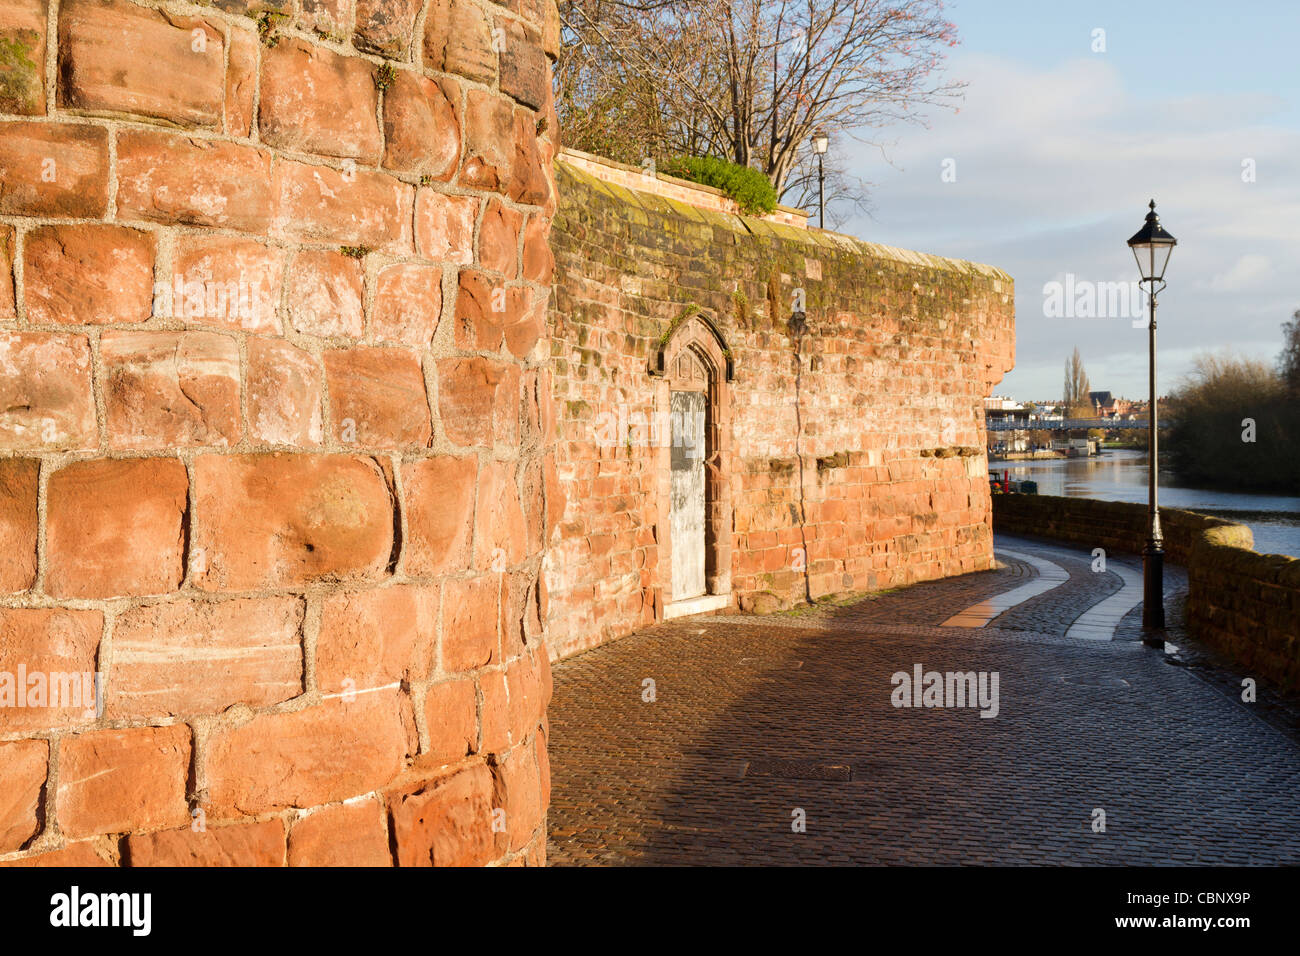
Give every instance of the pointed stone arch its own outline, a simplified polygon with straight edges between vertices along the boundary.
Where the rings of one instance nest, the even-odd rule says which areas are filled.
[[[656,393],[656,410],[660,421],[671,422],[657,454],[658,526],[661,530],[657,575],[665,618],[729,606],[732,539],[731,466],[731,383],[734,377],[734,361],[725,339],[710,315],[698,312],[681,321],[650,358],[649,372],[660,380]],[[674,541],[673,484],[674,449],[673,392],[702,393],[704,410],[703,449],[703,515],[704,589],[702,594],[674,594],[674,548],[679,564],[694,542]]]
[[[692,346],[702,354],[711,356],[713,361],[721,368],[728,383],[734,380],[734,364],[730,348],[721,331],[708,313],[696,312],[683,319],[666,339],[660,343],[652,355],[649,370],[651,375],[663,376],[667,374],[670,353],[676,354],[683,347]]]

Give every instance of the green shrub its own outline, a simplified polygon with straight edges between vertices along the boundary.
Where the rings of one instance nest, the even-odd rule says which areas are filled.
[[[749,214],[770,213],[776,208],[777,194],[769,179],[762,172],[716,157],[706,156],[702,157],[674,157],[659,165],[659,171],[674,176],[720,189],[739,204],[742,211]]]

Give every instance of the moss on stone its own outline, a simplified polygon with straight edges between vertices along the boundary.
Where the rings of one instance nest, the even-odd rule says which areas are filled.
[[[23,29],[8,37],[0,37],[0,113],[12,113],[31,114],[39,108],[42,88],[42,71],[34,58],[41,38],[36,31]]]
[[[389,88],[396,79],[397,75],[395,68],[389,62],[383,62],[376,70],[374,76],[374,81],[378,90],[382,92]]]
[[[259,38],[263,44],[269,47],[275,47],[279,40],[278,27],[288,19],[287,15],[271,11],[263,11],[254,15],[250,13],[256,21]]]
[[[823,472],[828,470],[846,467],[850,464],[850,454],[846,451],[841,451],[829,456],[819,457],[815,463],[819,472]]]
[[[694,303],[690,303],[677,315],[671,320],[668,327],[661,335],[658,343],[660,347],[666,346],[672,336],[681,325],[684,322],[701,311],[700,305]]]

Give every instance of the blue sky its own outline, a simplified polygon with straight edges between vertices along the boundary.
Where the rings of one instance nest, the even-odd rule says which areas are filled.
[[[1272,361],[1282,345],[1280,326],[1300,305],[1300,73],[1295,49],[1300,30],[1300,3],[1145,3],[970,0],[948,5],[962,41],[949,58],[946,74],[969,84],[959,111],[930,110],[926,126],[905,126],[876,133],[877,145],[839,141],[851,171],[872,183],[872,215],[851,219],[841,229],[870,240],[997,265],[1016,278],[1018,365],[996,390],[1025,400],[1059,397],[1064,360],[1077,344],[1094,387],[1138,398],[1146,392],[1146,332],[1126,316],[1060,317],[1045,306],[1048,283],[1099,284],[1132,281],[1136,268],[1124,241],[1141,225],[1148,199],[1155,197],[1164,224],[1178,239],[1158,313],[1162,394],[1175,385],[1199,352],[1227,350]],[[1105,30],[1105,52],[1092,51],[1096,29]],[[1254,182],[1242,181],[1245,162],[1253,166]]]

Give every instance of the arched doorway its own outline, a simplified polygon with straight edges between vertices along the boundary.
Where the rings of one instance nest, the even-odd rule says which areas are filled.
[[[690,348],[680,352],[673,365],[670,383],[670,484],[669,507],[672,544],[670,598],[673,602],[696,598],[707,593],[706,580],[706,499],[705,462],[707,455],[707,438],[708,374],[700,357]]]
[[[681,324],[652,360],[651,372],[662,376],[658,403],[661,420],[668,422],[659,462],[659,526],[662,530],[658,577],[665,618],[723,608],[730,604],[731,519],[729,461],[729,384],[733,373],[730,352],[715,325],[705,316],[699,313]]]

